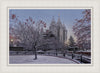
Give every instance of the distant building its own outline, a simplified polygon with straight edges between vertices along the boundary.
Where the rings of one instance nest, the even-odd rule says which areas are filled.
[[[58,17],[58,21],[56,22],[53,16],[51,23],[50,24],[49,30],[53,33],[52,34],[56,35],[55,36],[59,41],[60,42],[65,43],[65,42],[67,39],[67,31],[65,25],[63,24],[62,23],[60,19],[60,17]]]

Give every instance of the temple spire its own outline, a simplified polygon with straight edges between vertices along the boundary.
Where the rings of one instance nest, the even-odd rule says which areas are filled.
[[[62,24],[65,29],[65,25],[63,21],[63,24]]]
[[[52,17],[52,21],[55,21],[54,16]]]
[[[56,23],[54,17],[54,15],[52,18],[51,25],[55,25]]]
[[[62,25],[60,18],[60,15],[58,15],[58,19],[57,23],[58,25]]]
[[[60,23],[60,15],[58,15],[58,20]]]

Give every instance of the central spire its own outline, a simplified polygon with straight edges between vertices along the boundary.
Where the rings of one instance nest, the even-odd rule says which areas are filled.
[[[57,24],[60,25],[62,25],[60,18],[60,16],[59,14]]]
[[[58,14],[58,21],[60,21],[60,14]]]
[[[60,16],[58,16],[58,22],[62,22],[60,20]]]
[[[55,22],[54,16],[53,15],[52,21]]]

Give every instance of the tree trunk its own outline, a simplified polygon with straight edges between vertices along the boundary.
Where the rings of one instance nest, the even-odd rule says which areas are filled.
[[[63,53],[63,57],[65,57],[65,53]]]
[[[34,50],[35,56],[34,60],[37,60],[37,52],[36,45],[37,43],[35,41]]]
[[[37,55],[36,48],[34,48],[35,50],[34,49],[35,56],[34,60],[38,59],[37,58]]]
[[[58,55],[57,50],[56,48],[56,57]]]

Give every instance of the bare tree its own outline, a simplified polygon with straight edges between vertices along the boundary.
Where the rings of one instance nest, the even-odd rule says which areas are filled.
[[[84,48],[90,49],[91,47],[90,48],[91,38],[91,10],[89,9],[85,9],[87,10],[83,11],[83,18],[81,19],[76,19],[76,22],[74,26],[73,27],[74,34],[76,35],[77,39],[77,45],[84,50]],[[86,46],[87,44],[87,48]]]
[[[40,20],[39,23],[37,23],[34,21],[32,21],[34,20],[30,17],[24,21],[19,20],[17,16],[16,18],[16,15],[12,15],[12,21],[13,19],[15,24],[16,23],[16,25],[13,25],[15,26],[10,28],[12,29],[13,27],[13,29],[12,35],[13,33],[15,37],[21,41],[21,43],[24,43],[24,47],[27,49],[29,49],[33,50],[33,51],[35,55],[34,61],[35,60],[37,59],[37,51],[36,53],[37,49],[37,47],[38,43],[42,40],[40,40],[41,36],[41,29],[44,27],[46,27],[46,23],[44,23],[44,22]],[[43,26],[40,26],[41,23]]]

